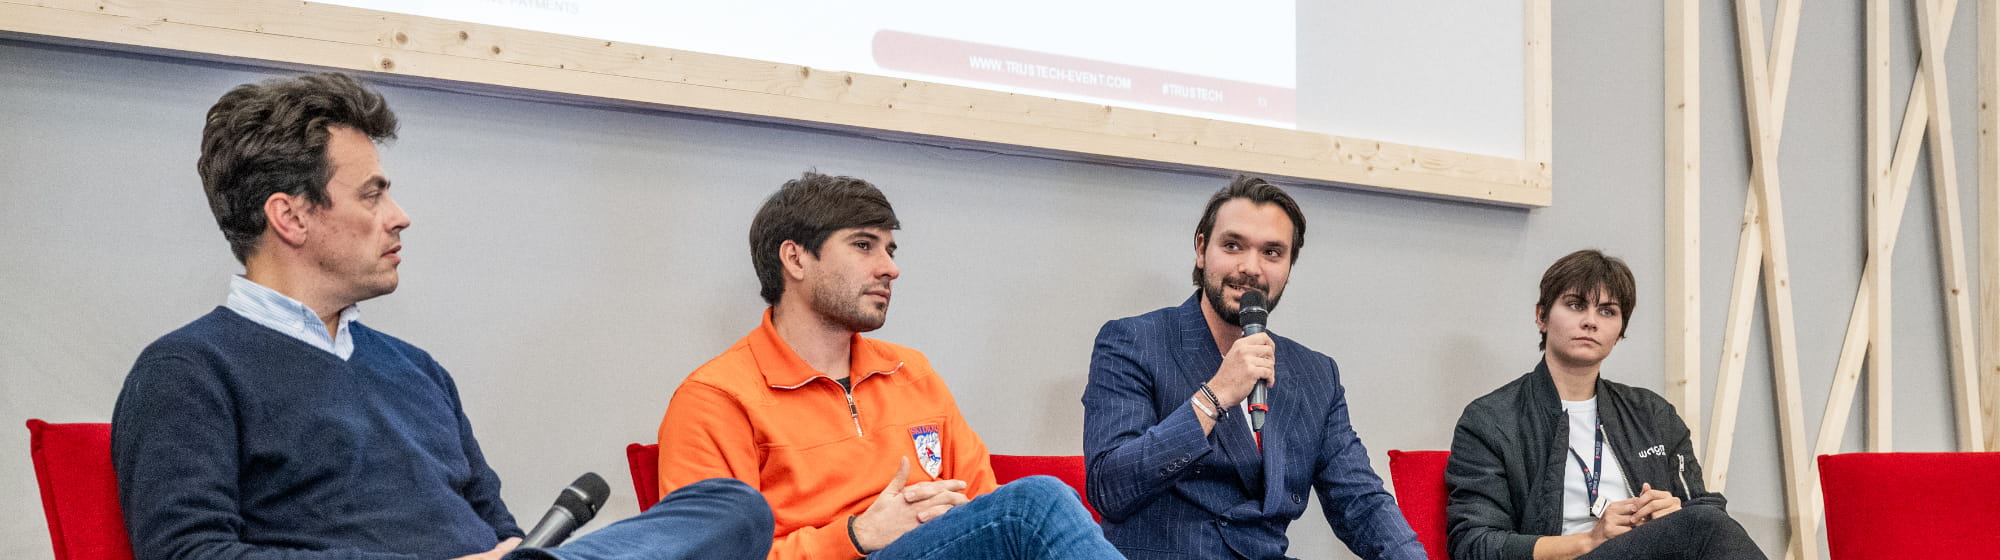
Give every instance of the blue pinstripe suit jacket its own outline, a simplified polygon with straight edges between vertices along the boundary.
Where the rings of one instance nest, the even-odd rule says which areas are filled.
[[[1103,515],[1105,537],[1131,559],[1203,558],[1285,558],[1287,525],[1304,514],[1308,488],[1318,492],[1322,509],[1338,537],[1362,558],[1424,559],[1423,549],[1370,465],[1365,449],[1351,425],[1335,361],[1275,333],[1277,382],[1271,387],[1262,453],[1238,410],[1230,410],[1205,437],[1188,399],[1219,370],[1221,359],[1202,315],[1198,293],[1179,306],[1106,323],[1096,340],[1084,397],[1088,500]]]

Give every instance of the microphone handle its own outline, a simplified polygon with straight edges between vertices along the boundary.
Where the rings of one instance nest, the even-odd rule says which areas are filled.
[[[561,507],[555,507],[550,510],[525,537],[517,548],[546,548],[553,547],[562,543],[578,525],[572,515]]]
[[[1248,407],[1250,418],[1250,423],[1254,433],[1261,434],[1261,430],[1265,422],[1265,416],[1268,409],[1268,385],[1264,380],[1259,380],[1248,398]],[[1262,322],[1256,322],[1245,326],[1243,330],[1243,336],[1250,336],[1264,332],[1266,328]]]
[[[1265,422],[1265,418],[1268,408],[1268,384],[1264,381],[1259,379],[1248,398],[1248,406],[1253,433],[1260,433]]]

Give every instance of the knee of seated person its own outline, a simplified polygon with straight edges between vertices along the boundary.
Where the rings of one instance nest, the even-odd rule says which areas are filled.
[[[747,484],[737,479],[718,477],[699,481],[675,491],[676,493],[693,491],[697,493],[712,494],[717,497],[731,499],[743,499],[754,498],[759,502],[763,502],[764,498],[758,491],[752,488]],[[671,496],[661,497],[663,501]]]
[[[1696,505],[1685,507],[1669,516],[1683,517],[1677,521],[1702,529],[1720,526],[1732,521],[1726,512],[1720,508],[1708,505]]]
[[[1038,475],[1021,478],[1002,486],[993,494],[1007,496],[1007,500],[1015,500],[1034,503],[1063,503],[1079,500],[1075,490],[1057,478],[1045,475]]]
[[[713,478],[700,481],[681,488],[660,500],[663,504],[677,497],[707,501],[712,500],[727,504],[729,509],[741,515],[731,516],[718,516],[716,521],[739,520],[748,524],[741,528],[751,534],[769,535],[774,530],[774,516],[768,502],[763,495],[740,480],[729,478]]]

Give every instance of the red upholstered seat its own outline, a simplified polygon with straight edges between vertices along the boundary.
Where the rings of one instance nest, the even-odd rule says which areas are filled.
[[[1856,453],[1818,456],[1818,463],[1825,504],[1828,548],[1831,560],[1918,558],[1933,560],[1992,558],[2000,552],[2000,508],[1979,496],[1981,490],[2000,486],[2000,452],[1979,453]]]
[[[658,444],[648,444],[632,443],[627,446],[626,453],[635,488],[635,494],[642,512],[649,509],[659,501],[658,466]]]
[[[990,455],[990,462],[995,474],[997,483],[1004,484],[1029,476],[1040,475],[1054,476],[1077,491],[1080,497],[1085,496],[1086,469],[1082,455],[1070,456],[1035,456],[1001,455]],[[1091,514],[1094,520],[1101,522],[1101,517],[1090,505],[1087,498],[1082,498],[1085,507]]]
[[[1388,454],[1390,461],[1390,471],[1396,497],[1399,507],[1425,549],[1431,560],[1444,560],[1448,557],[1445,508],[1448,500],[1444,474],[1449,455],[1449,451],[1410,451],[1390,450]]]
[[[55,560],[133,560],[133,555],[118,496],[117,482],[110,455],[110,425],[106,423],[51,424],[36,418],[26,421],[31,438],[30,451],[48,523]]]

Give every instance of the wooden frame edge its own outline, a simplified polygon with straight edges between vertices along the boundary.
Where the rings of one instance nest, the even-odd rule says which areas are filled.
[[[78,0],[0,0],[0,34],[19,39],[151,52],[172,51],[246,62],[372,72],[418,79],[433,87],[538,92],[669,110],[711,114],[963,146],[1177,170],[1246,171],[1314,183],[1522,207],[1548,206],[1552,200],[1551,162],[1498,157],[843,72],[814,71],[809,68],[312,3],[277,0],[147,0],[112,4]],[[1547,84],[1547,68],[1540,66],[1529,84]],[[1539,47],[1547,49],[1545,18]]]

